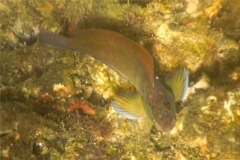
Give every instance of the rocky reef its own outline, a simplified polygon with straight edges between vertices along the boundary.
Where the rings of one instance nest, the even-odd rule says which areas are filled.
[[[210,0],[176,0],[172,1],[162,0],[147,0],[143,1],[131,0],[78,0],[72,1],[66,0],[46,1],[24,0],[1,0],[0,5],[0,112],[0,155],[2,160],[15,159],[130,159],[228,159],[235,160],[240,156],[240,38],[239,0]],[[177,104],[177,122],[175,127],[170,133],[162,133],[142,122],[129,120],[122,117],[111,109],[111,101],[114,96],[113,86],[120,88],[132,88],[132,84],[102,63],[90,57],[75,52],[56,49],[41,45],[31,37],[37,32],[40,27],[59,34],[67,36],[78,30],[89,28],[95,28],[112,30],[120,33],[139,43],[149,51],[154,59],[156,75],[162,78],[169,72],[183,66],[188,69],[190,81],[188,95],[181,103]]]

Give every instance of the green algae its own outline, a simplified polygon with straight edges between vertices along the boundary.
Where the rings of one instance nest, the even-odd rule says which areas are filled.
[[[0,39],[0,61],[1,67],[0,96],[1,100],[0,113],[1,136],[0,141],[2,159],[56,159],[211,159],[238,159],[240,154],[238,149],[240,144],[239,130],[240,108],[239,103],[240,93],[239,89],[240,85],[239,79],[230,79],[229,74],[239,67],[240,59],[238,36],[239,21],[234,21],[234,17],[238,15],[237,2],[216,0],[211,3],[202,0],[193,14],[188,14],[184,11],[188,8],[182,1],[146,1],[148,2],[107,0],[97,2],[88,0],[80,1],[23,1],[12,1],[0,2],[0,16],[1,20]],[[198,88],[188,96],[178,111],[176,128],[170,133],[160,133],[141,122],[126,120],[111,110],[110,103],[113,94],[111,85],[130,86],[127,82],[106,66],[95,60],[72,52],[53,49],[37,44],[30,46],[19,44],[17,39],[12,32],[28,34],[30,29],[42,27],[55,32],[67,33],[69,25],[74,20],[77,29],[88,28],[99,28],[113,30],[121,33],[140,43],[148,49],[154,57],[160,77],[170,70],[184,65],[190,72],[190,87],[194,86],[204,73],[209,81],[208,88]],[[72,113],[67,111],[70,102],[76,100],[84,100],[92,103],[91,107],[96,111],[96,116],[87,115],[79,109]],[[89,86],[100,99],[106,100],[103,106],[99,101],[85,99],[93,92],[86,93]],[[56,85],[62,86],[65,90],[53,90]],[[220,3],[222,10],[215,5]],[[229,8],[233,8],[230,12]]]

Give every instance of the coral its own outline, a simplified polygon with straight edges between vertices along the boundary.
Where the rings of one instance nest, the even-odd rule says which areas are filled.
[[[74,102],[70,102],[70,105],[67,109],[68,112],[73,112],[77,109],[79,109],[83,110],[83,111],[85,114],[93,116],[96,115],[96,112],[91,108],[87,102],[80,102],[72,101]]]

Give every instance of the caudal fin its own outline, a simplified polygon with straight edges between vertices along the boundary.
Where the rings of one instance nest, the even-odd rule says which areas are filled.
[[[54,47],[61,49],[70,49],[69,44],[68,45],[69,41],[69,39],[68,38],[63,36],[49,31],[43,30],[42,29],[39,33],[39,41],[42,43],[53,46]]]

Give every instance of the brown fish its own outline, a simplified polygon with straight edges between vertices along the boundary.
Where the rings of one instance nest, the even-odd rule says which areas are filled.
[[[188,86],[188,72],[184,69],[180,69],[168,75],[164,83],[164,84],[159,80],[155,78],[153,59],[149,52],[140,45],[132,40],[116,32],[107,30],[93,29],[88,29],[77,32],[68,38],[42,29],[39,34],[39,41],[52,46],[63,49],[73,50],[83,54],[91,56],[112,68],[113,69],[125,78],[132,82],[136,89],[137,90],[123,95],[116,96],[112,104],[114,109],[123,116],[132,119],[137,119],[141,117],[145,117],[153,123],[158,130],[163,131],[169,131],[174,127],[176,118],[175,114],[175,102],[181,100],[186,94]]]

